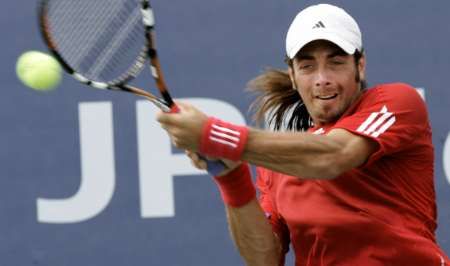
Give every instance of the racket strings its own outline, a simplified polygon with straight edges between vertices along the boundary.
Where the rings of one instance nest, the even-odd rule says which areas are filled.
[[[136,42],[136,39],[134,35],[128,35],[128,32],[132,31],[136,27],[138,23],[141,23],[140,19],[139,14],[139,9],[134,9],[138,12],[134,12],[131,17],[124,21],[122,25],[119,25],[119,30],[118,28],[117,33],[106,48],[100,51],[96,51],[95,54],[98,54],[96,64],[93,64],[91,68],[89,68],[89,73],[95,76],[100,75],[105,68],[111,65],[116,65],[121,63],[121,59],[115,55],[125,49],[121,46],[126,45],[124,46],[128,47],[128,42]]]
[[[139,0],[117,0],[113,1],[107,0],[50,0],[47,4],[47,17],[49,24],[49,31],[58,51],[67,63],[79,73],[90,80],[109,83],[118,83],[132,76],[137,75],[144,65],[146,44]]]

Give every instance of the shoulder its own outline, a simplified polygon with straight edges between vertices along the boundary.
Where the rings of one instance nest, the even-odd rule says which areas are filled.
[[[409,84],[405,83],[397,82],[399,83],[389,83],[381,84],[374,86],[374,89],[381,91],[393,93],[400,92],[406,92],[406,93],[410,92],[415,91],[414,87]]]
[[[416,89],[410,85],[405,83],[390,83],[388,84],[381,84],[367,90],[366,95],[366,100],[372,102],[383,102],[385,103],[402,102],[414,104],[424,104],[424,102],[420,95]]]
[[[357,109],[386,109],[395,112],[416,112],[424,114],[427,114],[426,106],[424,101],[416,89],[410,85],[405,83],[390,83],[388,84],[381,84],[368,89],[361,98]]]

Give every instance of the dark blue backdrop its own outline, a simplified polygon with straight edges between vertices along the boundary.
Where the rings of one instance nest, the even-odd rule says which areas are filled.
[[[18,56],[26,50],[45,50],[37,31],[34,1],[17,0],[4,2],[0,11],[0,25],[2,34],[0,75],[3,92],[0,102],[1,135],[0,144],[0,265],[98,266],[103,265],[242,265],[241,261],[231,242],[226,226],[223,208],[215,186],[208,177],[195,171],[173,150],[162,132],[155,130],[154,113],[151,108],[131,95],[95,91],[81,85],[67,77],[58,89],[49,93],[39,93],[24,87],[15,77],[15,63]],[[179,98],[193,97],[205,110],[218,113],[233,120],[248,119],[246,110],[252,98],[242,92],[246,82],[267,66],[283,67],[285,31],[299,9],[319,1],[283,1],[155,0],[153,4],[156,11],[158,42],[163,68],[172,91]],[[347,1],[327,1],[343,7],[360,23],[368,61],[368,80],[370,84],[402,81],[424,90],[432,122],[436,152],[436,186],[439,216],[438,240],[446,252],[450,254],[450,230],[447,225],[450,220],[450,143],[446,142],[450,130],[448,76],[450,65],[450,28],[448,24],[449,1],[385,0]],[[153,86],[152,79],[139,79],[140,86]],[[91,162],[99,164],[99,171],[88,168]],[[146,152],[148,146],[155,146],[153,153]],[[98,159],[104,153],[109,160]],[[94,123],[98,117],[104,124]],[[162,169],[170,169],[158,175]]]

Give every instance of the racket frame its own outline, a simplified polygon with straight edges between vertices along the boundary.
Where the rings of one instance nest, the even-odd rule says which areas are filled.
[[[82,83],[95,88],[129,92],[143,97],[149,100],[153,103],[160,109],[165,112],[172,112],[178,109],[168,91],[167,86],[164,80],[155,45],[154,25],[155,25],[153,12],[149,0],[141,0],[141,11],[145,32],[146,46],[143,50],[133,66],[128,70],[126,74],[112,82],[102,82],[91,80],[74,70],[58,51],[57,46],[50,32],[50,25],[48,19],[48,12],[47,7],[49,0],[41,0],[38,9],[38,23],[40,27],[41,35],[50,52],[66,72]],[[144,67],[147,60],[149,60],[151,72],[162,98],[157,97],[149,92],[128,84],[132,80],[137,77]]]
[[[146,48],[136,62],[118,82],[100,82],[91,80],[76,72],[66,61],[59,52],[50,32],[50,28],[47,13],[47,3],[51,0],[41,0],[38,9],[38,17],[41,35],[50,52],[61,65],[63,69],[77,80],[82,83],[98,89],[118,90],[129,92],[144,97],[149,100],[164,112],[176,113],[179,112],[179,108],[174,102],[169,92],[165,81],[164,80],[156,48],[155,39],[155,30],[154,32],[155,23],[154,14],[149,0],[140,0],[142,17],[144,27],[146,42]],[[151,93],[142,89],[127,84],[139,74],[144,67],[147,59],[149,60],[151,73],[162,98],[157,97]],[[201,155],[198,155],[207,162],[207,171],[215,177],[226,169],[225,164],[220,160],[210,160]]]

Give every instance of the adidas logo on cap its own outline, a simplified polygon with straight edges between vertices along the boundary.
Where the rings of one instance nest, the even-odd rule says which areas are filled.
[[[320,21],[316,23],[312,29],[321,28],[325,28],[325,26],[322,21]]]

